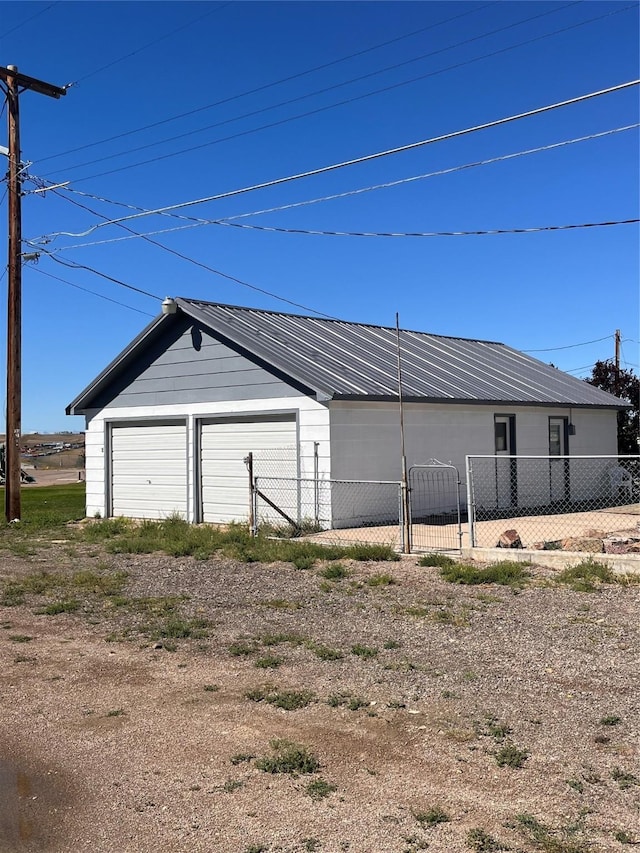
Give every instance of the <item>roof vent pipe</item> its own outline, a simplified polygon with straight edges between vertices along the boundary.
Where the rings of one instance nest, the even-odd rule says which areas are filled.
[[[162,303],[162,313],[165,315],[175,314],[177,310],[177,304],[174,298],[166,297]]]

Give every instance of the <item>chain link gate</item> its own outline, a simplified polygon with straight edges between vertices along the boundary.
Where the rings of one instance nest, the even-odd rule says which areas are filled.
[[[462,542],[460,487],[459,470],[455,466],[432,459],[428,463],[412,466],[409,470],[409,505],[411,540],[411,550],[427,551],[442,550],[461,550]]]

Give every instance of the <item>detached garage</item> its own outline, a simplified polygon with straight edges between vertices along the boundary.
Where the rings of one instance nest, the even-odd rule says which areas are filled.
[[[337,481],[399,481],[400,473],[397,371],[398,345],[396,329],[181,299],[165,299],[162,313],[67,407],[67,413],[86,417],[86,460],[87,514],[157,519],[177,514],[193,522],[225,523],[249,518],[249,481],[245,458],[252,452],[258,478],[278,478],[279,506],[298,520],[315,517],[309,489],[303,482]],[[462,474],[466,455],[616,455],[616,412],[627,403],[503,344],[402,330],[400,334],[407,466],[434,459],[452,463]],[[335,526],[372,511],[353,498],[339,516],[332,490],[323,490],[322,521]],[[390,488],[388,499],[397,513],[397,494]],[[513,480],[501,499],[512,500]]]

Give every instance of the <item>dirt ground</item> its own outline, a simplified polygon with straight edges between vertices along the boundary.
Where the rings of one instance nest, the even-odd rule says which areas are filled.
[[[0,681],[0,853],[28,851],[122,853],[275,853],[413,853],[420,851],[494,850],[610,853],[640,842],[640,703],[639,666],[640,586],[607,585],[590,594],[548,584],[552,572],[533,568],[534,583],[519,592],[505,587],[458,587],[442,581],[437,568],[418,568],[415,557],[392,563],[345,563],[349,577],[326,580],[323,564],[302,572],[287,564],[266,565],[152,555],[111,555],[94,546],[60,543],[38,547],[30,556],[0,553]],[[31,593],[22,604],[12,599],[6,583],[43,571],[86,571],[107,575],[122,570],[129,574],[119,598],[85,594],[74,612],[38,613],[53,598]],[[258,758],[273,755],[272,739],[287,739],[308,748],[321,763],[315,773],[270,773],[255,767]],[[146,620],[166,601],[178,602],[182,620],[203,619],[200,639],[155,640]],[[311,692],[305,707],[287,711],[268,701],[282,691]]]

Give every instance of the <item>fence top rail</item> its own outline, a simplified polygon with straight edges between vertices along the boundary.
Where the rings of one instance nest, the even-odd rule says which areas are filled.
[[[263,476],[256,476],[254,481],[259,482],[270,481],[319,484],[324,483],[356,484],[361,485],[390,485],[401,487],[401,481],[365,480],[333,479],[306,477],[285,477]]]
[[[623,454],[609,455],[566,455],[562,456],[554,455],[507,455],[485,454],[468,454],[465,459],[514,459],[518,460],[527,459],[573,460],[580,459],[595,459],[604,460],[608,459],[615,460],[627,459],[640,461],[640,455]]]

